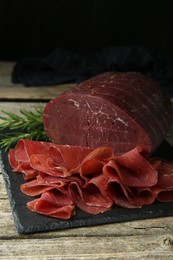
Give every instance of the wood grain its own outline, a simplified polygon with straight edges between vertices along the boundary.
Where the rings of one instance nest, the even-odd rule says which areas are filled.
[[[2,88],[0,85],[0,99],[3,100],[34,100],[49,100],[60,94],[65,91],[75,86],[75,84],[65,84],[61,85],[48,87],[31,87],[27,88],[23,86],[8,86],[4,85]]]
[[[0,100],[16,100],[14,99],[21,100],[48,100],[73,87],[77,85],[75,83],[67,84],[62,84],[51,86],[43,86],[39,87],[35,86],[30,87],[26,87],[21,84],[13,84],[11,80],[11,75],[14,64],[13,62],[9,62],[3,63],[5,62],[0,62]]]

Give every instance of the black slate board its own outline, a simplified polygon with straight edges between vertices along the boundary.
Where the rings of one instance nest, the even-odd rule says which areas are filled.
[[[28,201],[34,199],[20,192],[20,185],[24,182],[23,175],[12,172],[11,168],[8,162],[8,154],[2,150],[1,152],[1,156],[2,172],[6,187],[11,207],[15,225],[18,233],[30,233],[57,230],[78,227],[89,226],[112,223],[129,221],[143,219],[155,218],[160,217],[173,216],[173,202],[166,203],[162,203],[156,202],[149,206],[145,206],[140,209],[126,209],[116,206],[110,210],[104,213],[97,215],[93,215],[87,214],[81,211],[82,210],[77,210],[77,214],[70,220],[66,221],[44,216],[30,211],[25,206]],[[160,156],[168,160],[173,160],[173,148],[165,140],[156,152],[155,156]]]

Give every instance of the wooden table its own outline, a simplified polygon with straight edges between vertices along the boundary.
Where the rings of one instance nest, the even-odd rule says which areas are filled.
[[[50,232],[30,234],[18,234],[14,226],[12,215],[2,175],[0,173],[0,259],[59,259],[141,259],[173,259],[173,217],[161,218],[103,225],[92,227],[77,228],[66,230]],[[55,86],[38,88],[38,87],[27,88],[21,85],[13,85],[10,79],[13,63],[6,63],[0,62],[0,109],[12,111],[17,113],[20,108],[35,108],[41,101],[44,105],[45,102],[66,89],[74,86],[74,84],[70,85]],[[172,142],[171,137],[168,141]]]

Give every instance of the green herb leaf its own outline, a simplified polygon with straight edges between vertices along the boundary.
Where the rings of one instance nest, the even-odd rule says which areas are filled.
[[[13,145],[13,146],[21,139],[39,140],[44,141],[50,141],[45,131],[44,132],[43,115],[43,109],[44,108],[40,107],[35,109],[35,111],[29,111],[22,109],[18,115],[11,112],[5,111],[0,111],[4,114],[0,116],[1,121],[0,126],[0,130],[5,130],[8,132],[6,133],[1,133],[0,136],[2,137],[0,143],[1,147],[7,150]]]

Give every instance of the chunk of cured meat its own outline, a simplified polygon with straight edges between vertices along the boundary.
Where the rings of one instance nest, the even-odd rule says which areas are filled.
[[[78,145],[92,147],[106,146],[113,147],[116,154],[121,154],[141,145],[146,156],[151,155],[161,143],[173,120],[173,110],[170,100],[166,98],[158,84],[139,73],[135,72],[118,73],[114,72],[107,72],[85,81],[75,88],[64,93],[51,100],[45,107],[44,112],[44,124],[45,130],[53,142],[61,144]]]

